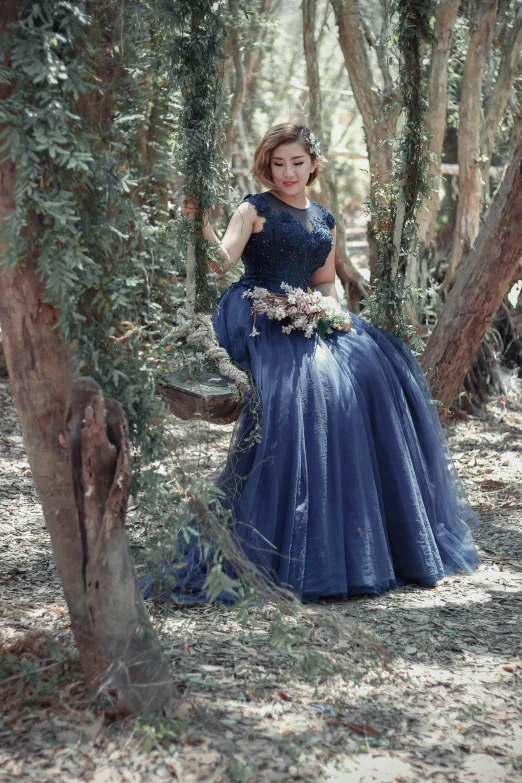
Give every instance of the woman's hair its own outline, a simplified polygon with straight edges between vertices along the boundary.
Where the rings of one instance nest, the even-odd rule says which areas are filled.
[[[302,145],[313,161],[318,158],[319,164],[309,177],[307,186],[311,185],[317,178],[324,163],[324,159],[322,155],[317,156],[311,149],[310,137],[311,131],[307,126],[290,123],[284,123],[272,127],[263,137],[255,152],[253,163],[250,174],[264,185],[270,188],[274,187],[271,170],[271,157],[274,150],[280,145],[297,142]]]

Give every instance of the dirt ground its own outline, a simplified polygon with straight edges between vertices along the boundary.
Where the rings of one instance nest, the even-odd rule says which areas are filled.
[[[212,606],[189,608],[166,607],[160,629],[179,692],[163,717],[137,721],[119,716],[109,695],[92,695],[84,684],[75,659],[66,610],[6,381],[0,384],[0,702],[0,781],[76,781],[148,783],[165,780],[208,783],[259,783],[282,781],[345,783],[417,783],[421,781],[484,783],[522,781],[522,453],[522,405],[514,398],[495,399],[477,416],[447,425],[455,462],[482,523],[474,535],[483,561],[475,574],[444,579],[436,589],[403,588],[381,596],[303,607],[300,618],[311,630],[311,641],[288,652],[272,646],[267,629],[272,607],[253,609],[248,627],[241,627],[233,610]],[[202,469],[209,470],[219,462],[227,446],[230,427],[194,423],[177,426],[178,436],[188,449],[198,447],[197,458]],[[387,663],[376,661],[361,638],[361,629],[375,634],[389,653]],[[140,521],[130,513],[129,528],[138,555],[144,533]]]

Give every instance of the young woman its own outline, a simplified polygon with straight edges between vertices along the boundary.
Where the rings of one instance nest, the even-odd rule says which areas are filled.
[[[222,295],[213,317],[219,341],[233,360],[251,372],[259,396],[261,439],[246,446],[255,414],[246,409],[240,419],[229,462],[219,482],[231,506],[243,550],[271,579],[295,591],[302,600],[313,601],[323,597],[377,594],[408,582],[429,588],[445,575],[474,570],[478,559],[468,524],[477,522],[455,470],[423,373],[409,349],[399,340],[376,329],[356,315],[346,315],[341,329],[325,338],[300,332],[283,333],[281,323],[258,314],[254,331],[250,299],[243,294],[257,285],[281,294],[281,284],[316,289],[339,308],[334,281],[335,218],[325,208],[308,200],[304,189],[318,177],[321,159],[318,139],[303,125],[283,124],[270,129],[255,152],[252,174],[268,191],[244,197],[220,241],[206,220],[202,228],[207,239],[220,245],[223,258],[221,270],[243,258],[244,275]],[[199,601],[205,573],[184,573],[185,600]],[[196,205],[187,202],[182,214],[194,214]]]

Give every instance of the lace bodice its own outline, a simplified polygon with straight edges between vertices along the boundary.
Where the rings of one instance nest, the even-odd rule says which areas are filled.
[[[331,228],[335,225],[335,217],[321,205],[311,202],[309,208],[301,209],[290,206],[269,192],[258,194],[249,194],[243,200],[252,203],[260,215],[266,218],[261,231],[251,234],[243,252],[242,258],[245,270],[240,282],[255,286],[261,286],[280,293],[280,286],[283,281],[294,287],[307,288],[312,273],[324,264],[332,246]]]

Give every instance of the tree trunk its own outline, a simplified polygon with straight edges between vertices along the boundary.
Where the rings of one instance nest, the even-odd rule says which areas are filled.
[[[454,240],[445,280],[445,288],[449,290],[455,282],[458,271],[470,253],[479,231],[483,200],[483,163],[481,156],[480,126],[482,111],[482,88],[484,71],[494,31],[498,0],[477,0],[470,25],[470,37],[463,76],[459,113],[459,135],[458,152],[459,174],[459,195]]]
[[[169,697],[169,679],[158,642],[140,597],[125,536],[124,519],[129,470],[127,446],[121,421],[111,425],[113,446],[100,444],[105,451],[115,448],[117,453],[106,471],[94,470],[89,480],[99,504],[97,517],[91,508],[83,518],[79,512],[90,488],[84,474],[82,487],[85,491],[82,498],[80,485],[74,481],[71,458],[67,450],[66,418],[74,384],[68,354],[56,329],[57,313],[52,304],[46,301],[44,286],[37,273],[37,247],[31,240],[22,263],[13,268],[5,268],[2,263],[6,245],[0,245],[0,324],[11,386],[21,425],[34,483],[50,535],[55,559],[70,614],[72,628],[84,670],[96,688],[106,684],[117,688],[124,704],[132,711],[139,712],[158,709]],[[5,159],[0,166],[0,223],[8,217],[15,203],[16,165]],[[8,0],[0,15],[0,39],[8,22],[16,21],[16,0]],[[42,230],[36,214],[28,214],[26,231],[28,237],[38,236]],[[95,421],[100,422],[102,399],[98,389]],[[8,97],[11,85],[0,84],[0,100]],[[91,414],[84,408],[83,417],[87,421]],[[86,423],[84,429],[88,439],[90,430]],[[85,460],[83,446],[78,453]]]
[[[395,135],[400,108],[390,109],[390,105],[401,98],[391,90],[391,80],[387,71],[387,58],[383,52],[377,52],[377,57],[381,70],[384,69],[383,77],[386,91],[381,92],[375,83],[366,43],[369,38],[372,46],[372,38],[363,21],[362,12],[357,0],[331,0],[339,32],[339,40],[355,100],[361,116],[367,144],[372,190],[377,183],[383,185],[388,182],[392,167],[392,149],[390,144],[382,143],[386,139]],[[368,229],[368,240],[370,248],[370,268],[372,280],[377,277],[377,258],[378,248],[370,223]]]
[[[275,19],[281,8],[282,0],[261,0],[259,8],[259,14],[255,16],[259,23],[251,34],[256,46],[251,46],[244,63],[245,75],[245,87],[244,116],[245,128],[249,138],[257,138],[258,129],[251,126],[254,117],[253,106],[258,90],[258,78],[265,53],[274,45],[267,33],[274,28],[267,23],[271,19]]]
[[[346,249],[346,236],[342,211],[339,203],[336,180],[332,169],[328,168],[322,173],[327,205],[336,218],[336,245],[335,260],[336,272],[344,287],[349,309],[357,313],[360,309],[360,302],[366,294],[363,278],[350,259]],[[315,36],[315,28],[317,5],[317,0],[303,0],[302,4],[303,16],[303,38],[307,77],[307,85],[309,89],[309,116],[308,125],[323,143],[325,138],[323,130],[321,93],[318,60],[317,42]],[[328,153],[326,147],[323,152]]]
[[[399,110],[394,110],[389,116],[385,117],[385,109],[398,95],[380,92],[375,83],[361,23],[361,11],[356,0],[331,0],[339,32],[339,39],[355,100],[362,119],[368,150],[372,182],[387,182],[392,168],[392,151],[390,145],[380,143],[395,133]]]
[[[420,256],[426,258],[430,255],[436,220],[440,206],[439,183],[441,168],[443,143],[446,130],[448,65],[454,28],[461,0],[445,0],[438,5],[435,22],[434,31],[436,42],[432,50],[428,83],[428,101],[427,132],[431,135],[430,150],[435,159],[430,162],[430,173],[433,177],[433,189],[430,199],[424,201],[424,207],[418,215]]]
[[[110,414],[108,436],[105,432],[103,398],[99,389],[92,393],[92,401],[80,408],[76,400],[78,383],[95,385],[93,381],[73,382],[67,356],[55,327],[57,319],[55,309],[46,302],[42,283],[36,277],[34,251],[25,260],[24,266],[6,270],[0,275],[0,319],[11,387],[19,415],[34,483],[50,535],[55,559],[71,618],[71,625],[84,670],[96,689],[105,683],[118,689],[122,701],[133,713],[157,710],[169,697],[169,676],[158,641],[142,601],[134,572],[124,525],[130,467],[122,413],[114,414],[114,403],[107,403]],[[71,456],[66,448],[65,421],[72,393],[72,421],[69,438]],[[5,213],[6,163],[0,171],[2,190],[0,217]],[[111,456],[107,464],[95,465],[96,449]],[[36,228],[34,217],[29,225]]]
[[[7,368],[6,364],[5,355],[2,343],[2,339],[1,328],[0,331],[0,378],[7,377]]]
[[[84,579],[85,599],[92,622],[92,632],[95,648],[90,650],[90,667],[97,679],[104,680],[117,689],[126,707],[135,713],[154,711],[162,707],[170,696],[171,680],[167,665],[164,661],[160,644],[143,603],[130,552],[125,520],[131,477],[131,461],[126,418],[119,404],[113,400],[104,398],[100,387],[91,379],[78,379],[73,383],[67,430],[72,476],[84,551]]]
[[[308,124],[311,129],[321,140],[323,139],[322,116],[322,99],[320,87],[320,80],[317,45],[315,34],[317,7],[317,0],[302,0],[303,24],[303,42],[306,66],[307,84],[309,91]]]
[[[229,12],[234,19],[227,43],[234,66],[234,85],[228,121],[225,132],[225,140],[223,146],[223,155],[227,161],[231,162],[237,131],[237,120],[244,100],[245,88],[245,75],[240,46],[239,33],[239,28],[238,30],[240,9],[239,4],[239,0],[229,0]]]
[[[29,254],[23,267],[2,270],[0,274],[0,322],[12,392],[19,415],[33,478],[51,538],[55,559],[71,617],[71,623],[79,648],[84,650],[91,632],[91,624],[85,600],[81,574],[83,570],[83,550],[68,458],[65,450],[64,431],[71,380],[67,359],[56,328],[56,312],[45,300],[43,286],[37,279],[34,270],[34,260]],[[1,195],[0,219],[6,215],[10,190],[15,184],[14,165],[4,163],[0,170]],[[34,216],[28,227],[36,228]]]
[[[489,163],[495,147],[495,140],[498,129],[504,115],[515,79],[518,75],[520,55],[522,48],[522,5],[520,5],[512,25],[502,46],[502,54],[497,77],[488,98],[484,114],[484,122],[482,134],[482,155],[487,157]]]
[[[333,168],[327,167],[323,175],[323,181],[326,185],[328,208],[336,218],[336,241],[335,264],[336,273],[343,286],[346,296],[348,308],[355,313],[359,313],[361,300],[366,297],[367,291],[364,280],[360,272],[354,265],[347,251],[346,244],[347,240],[344,222],[344,218],[338,196],[337,185]]]
[[[436,326],[428,341],[422,360],[422,365],[427,374],[434,398],[440,400],[447,409],[457,395],[466,373],[497,310],[507,290],[522,253],[522,235],[519,228],[522,223],[522,136],[519,136],[518,146],[475,242],[475,247],[459,274]]]

